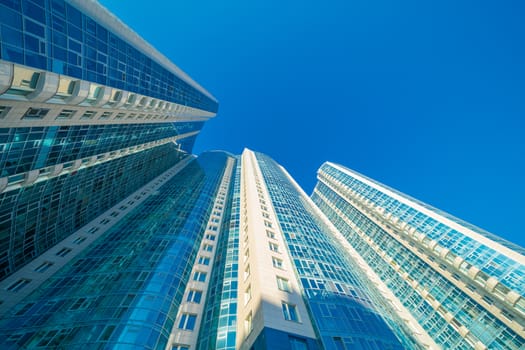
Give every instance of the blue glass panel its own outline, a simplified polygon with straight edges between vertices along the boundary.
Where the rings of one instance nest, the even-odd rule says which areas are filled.
[[[17,63],[24,64],[24,58],[23,51],[20,46],[12,46],[2,43],[2,53],[1,58],[5,60]]]
[[[25,29],[30,33],[40,37],[44,37],[45,35],[45,27],[33,21],[26,18],[24,22],[25,24]]]
[[[74,25],[70,24],[68,24],[68,36],[79,41],[82,41],[83,36],[82,35],[82,30],[78,27]]]
[[[45,56],[37,54],[36,53],[26,52],[25,57],[25,64],[34,67],[42,69],[46,69],[47,65],[47,60]]]
[[[25,34],[24,37],[25,49],[28,50],[39,53],[40,48],[40,43],[39,39],[31,35]]]
[[[40,6],[35,3],[27,0],[23,0],[23,14],[37,21],[44,24],[46,23],[46,13],[43,7],[41,7],[42,4],[40,2]]]
[[[0,348],[18,347],[33,348],[47,340],[50,331],[69,334],[54,344],[66,348],[94,348],[126,346],[130,341],[138,348],[165,348],[186,285],[190,277],[191,263],[196,256],[203,236],[206,225],[204,218],[209,216],[227,158],[225,154],[212,153],[199,157],[161,187],[158,194],[148,198],[135,209],[110,228],[106,233],[44,284],[40,289],[29,296],[17,309],[17,315],[0,320]],[[188,317],[183,324],[188,329],[194,328],[196,319]],[[13,340],[12,334],[24,335]],[[23,324],[32,324],[30,329]]]
[[[10,26],[17,29],[22,30],[22,24],[21,15],[18,13],[9,8],[5,7],[5,5],[1,4],[0,5],[0,23]]]
[[[14,46],[23,47],[22,32],[18,30],[12,28],[5,25],[1,25],[1,33],[2,41],[8,44],[10,44]]]
[[[65,18],[66,16],[65,4],[63,0],[51,0],[51,6],[52,12],[53,14],[62,18]]]
[[[79,27],[82,27],[82,13],[72,6],[66,3],[67,21],[74,24]]]

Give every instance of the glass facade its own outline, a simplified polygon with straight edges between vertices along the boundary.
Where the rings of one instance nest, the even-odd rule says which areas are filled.
[[[328,176],[332,177],[376,205],[384,209],[384,215],[390,215],[420,232],[430,239],[438,242],[441,247],[448,249],[457,256],[464,258],[466,262],[478,267],[489,276],[495,276],[505,285],[511,289],[515,290],[521,295],[525,294],[525,285],[523,281],[525,277],[525,266],[515,261],[481,242],[477,241],[461,232],[407,204],[403,203],[389,195],[367,185],[357,179],[325,164],[320,170]],[[524,248],[520,248],[507,241],[506,246],[522,253]],[[492,237],[493,235],[486,233],[483,236]],[[455,219],[454,222],[461,223],[460,219]],[[425,205],[425,209],[435,209]],[[476,232],[480,233],[481,229],[477,228]],[[446,218],[452,218],[448,214]],[[472,229],[472,225],[466,227]],[[441,210],[436,213],[442,214]],[[498,242],[503,241],[499,238]]]
[[[290,181],[277,163],[263,154],[256,153],[258,163],[276,213],[279,225],[284,235],[288,253],[292,259],[295,271],[300,279],[303,295],[310,310],[312,322],[315,326],[324,349],[337,349],[338,343],[344,343],[347,348],[386,349],[403,349],[411,343],[408,335],[403,334],[401,329],[395,329],[405,345],[399,340],[382,317],[390,317],[383,314],[373,305],[367,292],[353,272],[353,267],[348,261],[338,242],[333,238],[310,204]],[[292,316],[287,307],[288,315]]]
[[[4,278],[83,226],[167,169],[176,164],[183,157],[174,144],[167,144],[155,148],[89,167],[28,186],[5,192],[0,194],[0,276]]]
[[[177,163],[187,154],[191,153],[196,137],[203,125],[203,121],[169,122],[157,116],[163,108],[158,109],[154,104],[119,112],[106,108],[80,108],[68,99],[47,100],[51,95],[33,104],[20,96],[7,94],[0,96],[10,107],[2,106],[0,112],[0,191],[0,282],[32,260]],[[137,93],[171,102],[212,112],[217,110],[217,102],[183,79],[181,74],[168,64],[161,65],[155,52],[145,51],[146,43],[134,37],[134,33],[94,1],[85,2],[57,0],[0,0],[0,60],[25,65],[25,67],[15,65],[12,85],[23,94],[39,90],[41,74],[30,69],[35,68],[90,82],[88,99],[98,98],[102,85]],[[55,94],[74,97],[72,79],[61,77]],[[168,105],[161,101],[158,106],[164,107]],[[114,90],[113,95],[123,93]],[[138,114],[137,120],[130,117]],[[143,118],[144,123],[136,123]]]
[[[319,181],[310,200],[281,166],[266,155],[246,150],[241,157],[218,151],[189,156],[204,121],[218,110],[215,99],[93,0],[0,0],[0,56],[3,80],[0,113],[0,311],[0,349],[36,348],[92,349],[281,349],[285,350],[418,349],[440,347],[448,349],[525,349],[525,284],[524,249],[341,166],[325,162],[318,174]],[[140,188],[141,195],[108,211]],[[49,253],[61,260],[46,261]],[[70,246],[60,244],[67,237]]]
[[[181,123],[90,125],[38,127],[0,128],[0,177],[8,176],[96,155],[163,139],[201,130],[203,122],[183,122]],[[185,143],[181,148],[187,152],[191,152],[191,144]]]
[[[202,128],[203,122],[183,122],[179,123],[86,125],[36,127],[0,128],[0,177],[7,177],[12,188],[0,192],[0,279],[4,278],[70,234],[179,161],[185,152],[190,152],[195,138],[188,141],[182,139],[180,144],[169,142],[155,147],[155,142],[172,139],[187,133],[197,132]],[[30,171],[38,171],[42,180],[25,186],[24,183]],[[115,159],[105,160],[107,156],[125,149],[139,149],[134,153],[121,155]],[[78,170],[62,173],[62,169],[74,168]],[[153,144],[151,148],[140,149],[147,143]],[[49,176],[55,172],[57,176]]]
[[[129,91],[175,103],[216,113],[218,107],[217,102],[193,87],[150,57],[95,20],[64,0],[8,0],[0,2],[0,59],[33,67]]]
[[[522,349],[524,339],[512,326],[520,322],[518,311],[520,296],[513,301],[514,309],[503,307],[513,292],[501,282],[495,283],[493,297],[476,288],[474,276],[466,289],[460,285],[466,281],[461,271],[453,271],[425,246],[421,237],[418,242],[400,239],[395,228],[403,224],[374,207],[366,194],[377,190],[361,180],[348,184],[351,172],[325,164],[319,174],[319,181],[310,200],[275,161],[262,153],[253,153],[254,163],[244,163],[244,156],[233,156],[225,152],[207,152],[192,161],[128,213],[111,224],[109,229],[9,311],[0,321],[1,348],[69,348],[182,348],[215,349],[236,349],[248,346],[254,349],[424,349],[423,345],[404,314],[393,306],[378,285],[370,281],[364,267],[341,243],[346,240],[421,328],[439,347],[459,349]],[[132,191],[186,156],[171,143],[51,179],[4,193],[17,199],[3,206],[5,213],[18,213],[12,228],[26,235],[9,233],[3,244],[8,253],[3,269],[8,273],[25,264]],[[249,200],[246,176],[252,176],[257,210],[261,208],[262,236],[276,247],[265,245],[260,248],[272,253],[268,263],[274,278],[269,284],[285,296],[297,293],[306,306],[306,311],[293,299],[281,298],[276,306],[280,320],[260,326],[261,309],[246,307],[257,297],[259,288],[253,276],[262,266],[246,265],[246,259],[259,253],[256,249],[239,251],[242,224],[242,240],[247,243],[249,229],[244,218]],[[312,323],[314,336],[293,332],[281,322],[295,324]],[[31,281],[21,278],[7,287],[13,294],[25,288]],[[50,268],[50,262],[44,262],[34,269],[40,273]],[[221,213],[225,216],[222,223],[214,226],[212,219]],[[390,192],[384,190],[382,203],[388,203]],[[227,164],[235,159],[231,179]],[[226,178],[230,188],[218,189]],[[246,310],[247,315],[239,322],[240,310]],[[120,177],[125,177],[123,184],[115,185]],[[68,255],[65,247],[56,254]],[[241,329],[249,335],[240,339]],[[193,130],[189,123],[182,131]],[[350,189],[354,184],[360,195]],[[503,293],[500,301],[495,291]],[[202,283],[194,289],[191,283]],[[161,126],[156,132],[166,132]],[[207,244],[211,238],[216,245]]]
[[[237,161],[229,196],[231,200],[226,201],[228,205],[225,212],[226,219],[223,223],[215,260],[201,328],[198,338],[197,348],[201,350],[211,349],[236,350],[237,305],[238,301],[238,274],[240,210],[240,180],[241,164],[238,156]]]
[[[425,214],[416,204],[394,198],[388,188],[381,189],[375,181],[375,187],[359,178],[359,175],[341,167],[324,164],[318,174],[319,181],[312,196],[313,200],[384,282],[436,342],[445,348],[466,349],[477,348],[504,349],[520,349],[525,345],[521,334],[514,330],[512,324],[523,322],[523,316],[517,307],[521,298],[514,302],[514,309],[507,304],[510,290],[523,294],[523,266],[492,248],[447,225],[446,221]],[[491,276],[492,285],[507,293],[487,292],[486,284]],[[465,267],[478,266],[477,275],[470,273]],[[396,226],[403,229],[396,232]]]
[[[116,347],[123,346],[127,348],[156,349],[165,347],[178,310],[191,269],[191,264],[195,259],[228,156],[223,153],[212,152],[204,154],[187,166],[131,212],[120,220],[84,252],[75,258],[37,290],[12,310],[9,315],[0,322],[2,348],[13,349],[22,347],[33,348],[61,346],[70,349]]]

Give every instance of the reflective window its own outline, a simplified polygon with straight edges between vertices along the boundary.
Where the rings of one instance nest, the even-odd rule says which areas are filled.
[[[280,259],[275,257],[272,257],[272,263],[274,267],[279,269],[283,269],[283,260]]]
[[[277,279],[277,283],[279,290],[285,291],[287,292],[291,292],[290,284],[288,279],[278,276],[275,278]]]
[[[287,320],[292,321],[299,322],[299,317],[297,311],[296,305],[291,304],[284,302],[282,302],[282,309],[283,315],[286,321]]]
[[[206,279],[206,272],[198,271],[197,270],[194,274],[193,279],[195,281],[204,282]]]
[[[187,296],[187,297],[186,301],[194,303],[200,303],[202,296],[202,291],[198,290],[190,290]]]
[[[195,314],[183,313],[179,322],[178,328],[191,331],[194,330],[195,325],[197,317],[197,315]]]

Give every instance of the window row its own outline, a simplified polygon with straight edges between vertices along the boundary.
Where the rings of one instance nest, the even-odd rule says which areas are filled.
[[[98,116],[98,120],[106,120],[111,119],[115,120],[126,119],[143,119],[148,120],[153,119],[168,119],[174,116],[169,115],[139,113],[131,112],[123,112],[99,111],[87,110],[80,115],[80,120],[91,120]],[[22,119],[27,120],[44,119],[51,110],[48,108],[37,108],[31,107],[26,111],[22,117]],[[55,120],[70,120],[77,114],[78,110],[68,109],[63,109],[55,116]],[[5,108],[0,111],[0,119],[4,118],[10,110]]]

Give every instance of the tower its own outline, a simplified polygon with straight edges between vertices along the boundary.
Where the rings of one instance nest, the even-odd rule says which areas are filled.
[[[58,271],[47,276],[37,288],[23,286],[32,292],[10,306],[6,316],[0,322],[0,333],[4,348],[31,347],[137,347],[150,349],[338,349],[347,346],[376,349],[419,348],[417,341],[395,314],[383,311],[376,291],[363,283],[348,255],[334,236],[329,223],[284,169],[266,155],[246,150],[239,156],[217,151],[204,153],[197,158],[188,156],[84,226],[15,274],[39,275],[48,262],[61,258],[62,251],[81,246]]]
[[[362,260],[361,271],[370,278],[370,284],[374,279],[389,292],[384,295],[391,301],[393,308],[406,315],[405,322],[419,324],[426,335],[442,348],[518,349],[524,346],[525,307],[524,290],[525,258],[523,249],[494,235],[337,164],[325,163],[318,171],[318,183],[311,198],[335,226],[350,246],[355,259]]]
[[[240,202],[239,265],[237,339],[238,348],[273,349],[333,349],[358,348],[385,349],[418,348],[416,342],[403,327],[389,314],[383,312],[374,295],[375,291],[363,284],[347,254],[336,238],[328,222],[284,168],[264,154],[245,150],[242,155]]]
[[[49,0],[45,1],[4,2],[0,4],[0,216],[0,279],[5,288],[0,288],[0,313],[16,300],[20,300],[81,250],[85,241],[55,252],[56,256],[37,267],[37,273],[13,275],[55,246],[107,210],[189,155],[196,137],[205,121],[214,116],[217,110],[217,100],[166,58],[95,1],[78,1]]]
[[[524,256],[525,250],[340,165],[325,163],[318,172],[319,181],[310,199],[284,168],[267,155],[246,149],[240,156],[217,150],[192,156],[192,146],[205,121],[217,114],[218,100],[94,0],[1,1],[0,14],[0,348],[22,348],[247,349],[315,350],[320,349],[521,349],[525,344]]]

